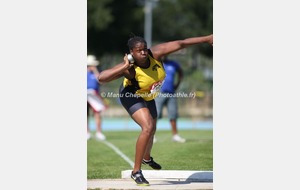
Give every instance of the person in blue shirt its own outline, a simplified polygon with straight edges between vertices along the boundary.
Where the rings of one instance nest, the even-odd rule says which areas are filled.
[[[163,59],[164,66],[166,74],[166,77],[160,91],[161,94],[155,99],[157,109],[158,117],[158,119],[162,118],[162,111],[164,106],[168,107],[167,108],[168,117],[170,121],[170,123],[172,130],[172,139],[174,142],[178,142],[183,143],[187,140],[179,136],[177,128],[178,108],[177,98],[178,97],[174,96],[175,92],[179,86],[183,78],[183,72],[180,66],[176,61],[168,59],[166,55]],[[177,74],[177,81],[175,81],[175,79]],[[156,137],[155,140],[156,142]]]
[[[92,109],[93,113],[93,116],[95,121],[96,129],[96,133],[95,135],[96,139],[101,140],[105,140],[106,138],[102,131],[101,111],[106,110],[107,106],[104,102],[102,97],[99,95],[100,89],[100,85],[97,78],[99,74],[97,67],[99,63],[99,62],[94,55],[88,55],[87,60],[87,140],[91,139],[91,135],[89,127],[89,117],[90,113],[89,113]]]

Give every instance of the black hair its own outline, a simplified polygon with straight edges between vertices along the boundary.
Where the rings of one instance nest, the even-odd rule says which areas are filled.
[[[147,47],[147,43],[144,38],[139,36],[135,36],[134,34],[131,34],[131,36],[129,40],[128,41],[127,45],[130,51],[131,50],[134,48],[134,47],[136,43],[144,43]]]

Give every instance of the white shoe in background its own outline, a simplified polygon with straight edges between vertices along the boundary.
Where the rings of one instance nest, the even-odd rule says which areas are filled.
[[[186,142],[186,139],[185,139],[181,137],[177,134],[173,136],[172,139],[173,141],[182,143]]]
[[[100,132],[96,132],[96,139],[101,140],[105,140],[106,138],[104,134]]]
[[[156,137],[154,135],[153,139],[153,143],[156,143],[157,141]]]
[[[87,139],[88,141],[91,137],[91,135],[88,131],[87,135]]]

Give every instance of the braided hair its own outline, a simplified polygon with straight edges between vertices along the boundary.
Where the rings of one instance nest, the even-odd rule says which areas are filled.
[[[135,44],[140,43],[144,43],[147,47],[147,43],[144,38],[141,38],[143,37],[133,35],[129,40],[128,39],[127,45],[130,51],[131,50],[135,47]]]

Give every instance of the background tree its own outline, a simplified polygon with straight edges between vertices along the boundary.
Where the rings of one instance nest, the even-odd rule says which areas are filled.
[[[138,4],[137,1],[133,0],[120,1],[116,0],[88,0],[88,11],[87,15],[88,20],[87,37],[87,46],[88,52],[96,55],[101,56],[106,53],[120,53],[122,54],[127,51],[127,40],[131,32],[139,34],[143,34],[143,7]]]
[[[88,52],[101,56],[106,53],[116,52],[122,54],[127,51],[126,43],[131,33],[142,36],[144,36],[144,0],[128,0],[124,1],[116,0],[87,0],[87,46]],[[192,36],[206,35],[212,33],[213,22],[212,24],[213,13],[212,6],[213,1],[209,0],[160,0],[155,3],[153,11],[153,23],[152,36],[154,42],[170,41],[171,40],[180,39]],[[207,56],[212,57],[212,48],[206,45],[196,47]]]
[[[157,5],[153,10],[153,41],[169,41],[179,39],[183,39],[187,37],[193,36],[206,35],[213,33],[213,1],[209,0],[160,0]],[[207,43],[206,45],[196,46],[191,48],[201,52],[207,56],[212,57],[212,48]]]

